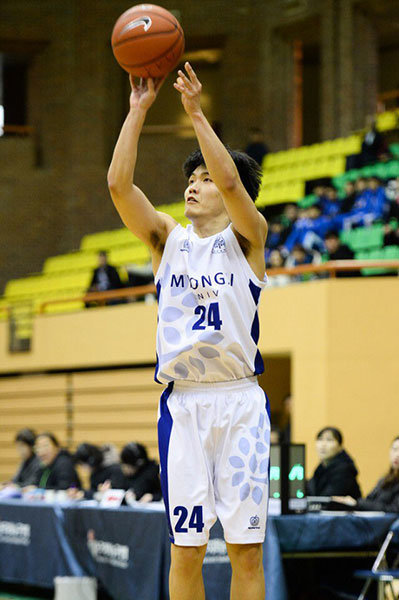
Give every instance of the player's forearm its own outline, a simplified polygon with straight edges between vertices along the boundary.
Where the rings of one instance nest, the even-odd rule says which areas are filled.
[[[133,181],[134,172],[137,158],[138,141],[145,119],[146,111],[142,109],[137,108],[134,110],[131,109],[127,116],[123,125],[115,147],[107,178],[109,188],[122,191],[131,188]]]
[[[190,115],[203,157],[212,179],[215,184],[220,191],[232,189],[239,181],[239,175],[235,165],[231,157],[225,147],[212,128],[202,111]]]

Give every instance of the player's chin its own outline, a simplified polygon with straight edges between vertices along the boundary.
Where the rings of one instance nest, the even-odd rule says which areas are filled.
[[[194,203],[190,203],[185,205],[185,209],[184,214],[186,218],[191,218],[191,216],[199,216],[197,215],[201,213],[199,204]]]

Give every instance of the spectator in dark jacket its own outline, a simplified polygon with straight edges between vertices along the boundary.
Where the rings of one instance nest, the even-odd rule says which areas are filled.
[[[399,436],[393,440],[390,450],[390,468],[387,474],[383,478],[378,481],[376,485],[366,498],[362,499],[356,499],[350,495],[345,497],[340,496],[332,498],[334,501],[341,503],[356,510],[393,512],[399,512]]]
[[[15,485],[22,487],[33,485],[35,485],[37,480],[38,474],[41,467],[40,462],[34,451],[34,448],[36,437],[35,433],[30,429],[26,428],[19,431],[16,436],[15,439],[17,450],[22,460],[16,473],[12,480]]]
[[[109,264],[106,251],[100,251],[98,255],[99,266],[94,270],[88,292],[96,292],[119,289],[124,287],[120,279],[119,273],[115,267]],[[116,299],[112,300],[108,300],[105,304],[118,304],[126,301],[123,299]],[[86,307],[88,308],[94,305],[92,302],[87,302]]]
[[[38,488],[45,489],[66,490],[72,487],[81,487],[79,478],[74,467],[73,460],[70,454],[67,450],[61,449],[57,439],[52,433],[46,432],[38,435],[35,446],[37,455],[42,465],[37,477],[36,484]]]
[[[358,471],[352,459],[343,448],[343,438],[341,432],[337,429],[333,427],[326,427],[319,432],[316,439],[316,448],[321,462],[315,471],[313,477],[307,482],[307,493],[311,496],[320,496],[349,495],[357,499],[361,497],[361,492],[357,480]]]
[[[122,469],[124,474],[127,479],[129,491],[126,498],[128,500],[129,495],[131,500],[136,500],[143,502],[157,501],[161,499],[161,491],[159,473],[159,468],[155,461],[149,459],[145,448],[142,444],[131,442],[122,449],[121,456]]]
[[[339,236],[336,232],[329,232],[325,237],[324,242],[327,252],[327,261],[346,260],[354,260],[354,254],[352,250],[346,245],[341,243]],[[336,273],[336,277],[353,277],[360,276],[360,271],[340,271]]]
[[[353,208],[354,204],[356,200],[357,194],[354,182],[350,181],[346,181],[344,188],[345,195],[342,200],[340,210],[341,213],[350,213]]]
[[[81,443],[78,447],[75,453],[74,458],[75,463],[80,464],[83,468],[87,469],[90,475],[90,490],[85,491],[85,497],[91,498],[101,485],[107,482],[112,489],[127,489],[127,482],[124,476],[120,464],[104,464],[104,453],[100,447],[87,443]]]

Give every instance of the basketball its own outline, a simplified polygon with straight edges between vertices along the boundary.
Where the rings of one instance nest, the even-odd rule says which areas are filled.
[[[162,77],[169,73],[178,63],[184,51],[184,33],[177,19],[167,10],[159,6],[150,4],[141,4],[128,9],[119,17],[114,26],[111,40],[114,56],[121,67],[134,76],[145,78],[153,78]]]

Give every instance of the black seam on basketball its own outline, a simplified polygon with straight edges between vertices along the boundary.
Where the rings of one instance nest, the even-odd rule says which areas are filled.
[[[148,14],[154,15],[163,19],[172,24],[176,27],[176,23],[177,24],[181,27],[178,21],[177,20],[173,20],[166,16],[155,11],[141,9],[142,13],[147,13],[143,15],[141,16],[147,16],[145,15]],[[132,18],[134,14],[135,13],[132,13]],[[137,18],[139,18],[139,15],[137,15]]]
[[[177,43],[181,40],[183,36],[180,36],[171,47],[170,47],[162,54],[151,60],[144,63],[134,64],[130,64],[119,62],[121,66],[129,68],[144,67],[144,66],[152,64],[161,59],[165,57],[170,51],[174,49]]]
[[[147,38],[156,36],[169,35],[175,31],[160,31],[162,32],[146,33],[141,34],[143,35],[126,38],[117,43],[113,44],[113,48],[116,48],[126,43],[127,42],[133,42],[137,40],[142,40],[143,38]],[[182,35],[179,30],[177,30],[179,34],[180,38]]]

